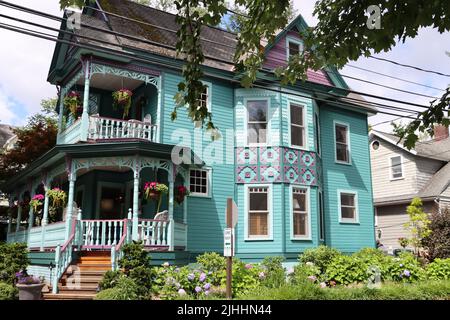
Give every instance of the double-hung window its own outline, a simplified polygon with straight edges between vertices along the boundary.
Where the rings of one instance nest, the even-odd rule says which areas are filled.
[[[356,193],[341,191],[343,192],[339,192],[340,214],[340,221],[343,222],[358,222],[358,214],[357,197]]]
[[[337,162],[346,163],[350,163],[350,156],[349,135],[349,129],[348,125],[341,124],[339,123],[335,123],[335,146],[336,160]]]
[[[303,188],[295,188],[295,186],[292,190],[292,199],[293,235],[294,238],[308,238],[310,233],[309,226],[309,211],[307,197],[307,189]]]
[[[291,145],[295,147],[305,147],[305,139],[306,141],[305,132],[305,108],[303,105],[292,103],[290,103],[290,119],[291,123],[290,126],[291,141]]]
[[[402,158],[401,156],[394,156],[390,158],[391,172],[391,180],[399,179],[403,178]]]
[[[301,40],[293,39],[288,39],[287,42],[287,55],[288,61],[290,57],[295,56],[299,54],[303,51],[303,44]]]
[[[270,214],[269,193],[269,187],[248,187],[248,238],[267,238],[270,236],[269,231],[269,225],[270,223],[269,218]]]
[[[248,100],[247,104],[248,115],[247,126],[248,145],[262,144],[266,144],[267,142],[268,113],[268,100]]]
[[[209,170],[199,169],[191,169],[190,172],[190,179],[189,190],[191,195],[196,196],[209,196],[210,188],[210,172]]]

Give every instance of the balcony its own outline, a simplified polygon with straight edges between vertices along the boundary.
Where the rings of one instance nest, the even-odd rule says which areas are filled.
[[[109,62],[95,60],[91,58],[83,61],[78,68],[79,72],[74,72],[61,90],[61,96],[58,110],[59,114],[59,130],[57,144],[75,144],[81,142],[94,142],[125,141],[136,140],[154,142],[158,142],[158,125],[161,101],[159,85],[160,78],[157,72],[133,65],[123,65],[117,66]],[[118,104],[113,94],[120,89],[125,89],[132,94],[127,107]],[[66,99],[73,93],[78,97],[75,105],[66,103]]]

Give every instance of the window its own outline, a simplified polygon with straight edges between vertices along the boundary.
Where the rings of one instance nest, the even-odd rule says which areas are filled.
[[[252,101],[247,101],[248,119],[247,127],[248,131],[248,144],[265,144],[267,141],[267,126],[268,100],[254,100]]]
[[[322,191],[320,191],[318,192],[319,216],[319,239],[323,241],[325,240],[325,227],[324,212],[324,208],[323,195]]]
[[[287,42],[287,56],[288,60],[291,56],[293,56],[297,55],[303,51],[303,44],[301,40],[293,39],[288,39]]]
[[[341,192],[339,193],[340,201],[340,221],[343,222],[357,222],[358,220],[357,203],[357,198],[355,193],[349,192]]]
[[[203,92],[201,93],[198,102],[199,100],[199,106],[201,107],[205,107],[209,110],[207,111],[212,111],[210,110],[209,99],[209,93],[210,89],[209,85],[205,85]]]
[[[391,166],[391,178],[392,180],[399,179],[403,178],[402,157],[400,156],[394,156],[390,158]]]
[[[304,106],[296,104],[290,103],[290,116],[291,126],[290,130],[291,140],[291,145],[298,147],[305,147],[305,129],[304,114],[305,110]]]
[[[210,183],[209,178],[210,180],[210,174],[209,170],[199,169],[194,169],[190,170],[190,179],[189,190],[191,194],[191,195],[204,196],[209,196]]]
[[[301,188],[292,188],[292,207],[293,213],[292,211],[293,221],[293,234],[294,238],[302,238],[309,237],[309,221],[308,212],[309,210],[307,202],[307,189]]]
[[[380,145],[379,141],[376,140],[372,142],[372,149],[374,150],[378,150]]]
[[[316,112],[314,116],[315,128],[315,149],[319,156],[321,154],[321,150],[320,131],[320,125],[319,118],[317,113]]]
[[[260,238],[269,237],[269,198],[268,187],[252,187],[248,189],[248,238]]]
[[[339,162],[346,163],[350,163],[349,148],[348,127],[347,125],[339,124],[335,124],[335,137],[336,161]]]

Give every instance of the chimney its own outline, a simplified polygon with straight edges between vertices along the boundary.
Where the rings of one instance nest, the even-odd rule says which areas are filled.
[[[448,127],[447,127],[443,125],[436,125],[434,128],[434,140],[437,141],[443,140],[448,138],[449,136],[449,132]]]

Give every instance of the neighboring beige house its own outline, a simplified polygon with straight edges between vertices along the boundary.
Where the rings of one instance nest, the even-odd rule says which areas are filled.
[[[403,147],[403,143],[393,134],[373,130],[369,132],[374,204],[375,208],[375,230],[377,239],[387,248],[392,250],[400,247],[398,241],[399,237],[408,237],[403,225],[409,220],[406,212],[406,208],[414,197],[420,197],[424,205],[424,211],[428,213],[450,207],[450,141],[448,129],[439,125],[435,130],[434,139],[417,143],[415,149],[409,150]]]

